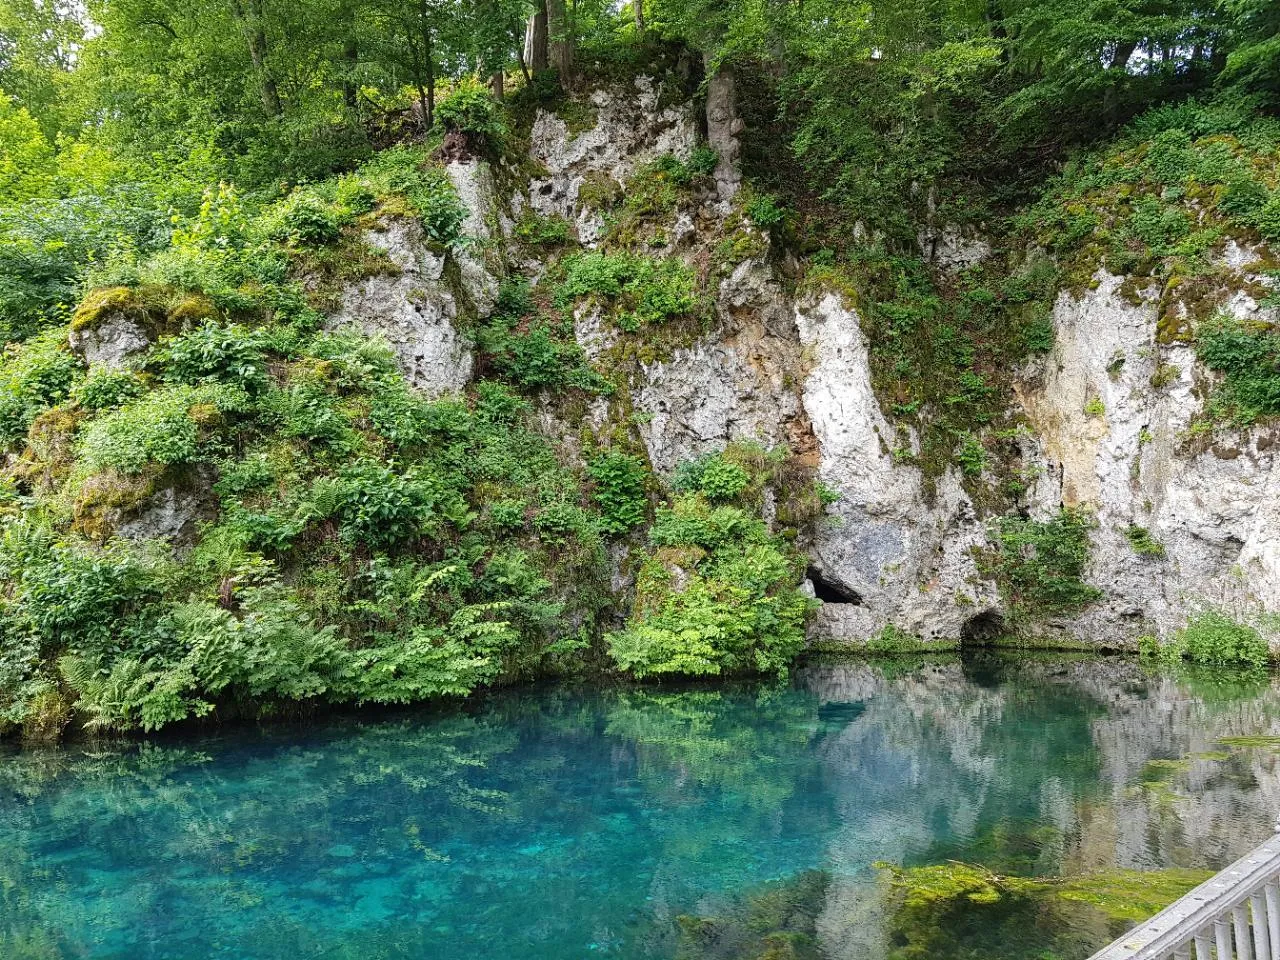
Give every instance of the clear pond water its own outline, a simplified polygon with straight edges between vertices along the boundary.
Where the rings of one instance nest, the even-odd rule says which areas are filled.
[[[1130,661],[1039,658],[810,664],[783,686],[678,687],[596,692],[553,688],[500,694],[464,708],[276,729],[229,728],[213,736],[0,754],[0,958],[325,958],[485,958],[920,957],[1083,958],[1126,926],[1114,912],[1015,902],[961,910],[905,909],[877,862],[913,866],[957,861],[1028,878],[1089,876],[1116,869],[1218,868],[1267,836],[1280,795],[1276,745],[1264,737],[1280,733],[1280,689],[1265,677],[1242,683],[1152,676]]]

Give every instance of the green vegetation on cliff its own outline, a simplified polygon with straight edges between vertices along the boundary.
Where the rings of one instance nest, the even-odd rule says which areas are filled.
[[[1212,383],[1211,416],[1245,426],[1280,413],[1275,329],[1219,318],[1229,236],[1258,247],[1250,294],[1273,303],[1271,245],[1280,242],[1280,76],[1276,11],[1260,0],[1186,0],[1114,10],[1006,0],[986,5],[822,2],[761,9],[742,3],[530,3],[187,2],[57,4],[0,0],[0,450],[0,727],[51,737],[74,718],[111,729],[151,728],[213,713],[258,715],[322,702],[406,703],[566,669],[612,670],[627,675],[783,673],[801,647],[812,602],[802,593],[804,539],[826,504],[804,436],[792,452],[734,444],[659,478],[651,467],[627,379],[735,314],[715,302],[722,281],[744,260],[763,257],[797,288],[838,288],[857,306],[869,344],[874,386],[898,431],[882,441],[932,483],[954,466],[994,531],[988,567],[1020,617],[1070,612],[1087,603],[1088,521],[1073,510],[1039,523],[1017,513],[1030,481],[1012,402],[1015,371],[1053,346],[1049,313],[1061,288],[1088,286],[1098,265],[1126,275],[1126,294],[1157,291],[1163,343],[1192,341]],[[577,209],[600,216],[600,237],[586,249],[570,220],[525,209],[474,211],[449,175],[449,162],[487,159],[503,196],[546,173],[527,151],[536,109],[553,109],[575,133],[598,120],[584,88],[655,76],[658,107],[720,96],[735,78],[739,112],[693,149],[641,163],[623,188],[603,174],[577,184]],[[407,379],[393,346],[334,323],[350,288],[405,273],[370,232],[397,222],[416,225],[477,367],[463,392],[430,400]],[[724,138],[741,137],[743,189],[690,251],[675,224],[713,204],[736,148]],[[469,286],[480,263],[496,278],[492,307]],[[522,44],[529,15],[549,15],[549,38]],[[603,345],[589,356],[574,325],[597,323]],[[551,402],[574,436],[545,436]],[[511,248],[494,239],[510,212]]]

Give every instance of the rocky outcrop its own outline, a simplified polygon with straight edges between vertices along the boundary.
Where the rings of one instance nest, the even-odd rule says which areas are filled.
[[[144,325],[133,317],[123,312],[107,312],[90,325],[73,329],[69,336],[69,344],[73,352],[80,356],[88,366],[103,369],[119,369],[125,367],[130,359],[145,352],[151,346],[151,339]]]
[[[581,195],[585,184],[602,180],[619,189],[640,166],[666,154],[686,158],[698,144],[697,114],[690,103],[683,102],[668,106],[661,105],[661,85],[648,76],[638,76],[630,89],[597,89],[588,94],[586,108],[595,114],[595,123],[589,128],[575,133],[564,119],[552,112],[539,111],[532,128],[530,155],[546,172],[531,179],[527,193],[518,193],[515,202],[517,210],[526,204],[539,214],[561,216],[575,224],[579,242],[592,246],[604,231],[600,212]]]
[[[702,326],[680,331],[645,330],[641,344],[614,326],[599,303],[581,306],[573,317],[574,334],[585,355],[626,385],[620,394],[563,409],[551,395],[535,401],[538,422],[568,460],[582,462],[585,437],[624,426],[641,442],[655,471],[669,477],[680,463],[740,440],[789,445],[836,498],[807,542],[813,591],[824,601],[813,635],[827,641],[863,641],[889,628],[929,640],[977,639],[999,630],[1009,610],[977,559],[990,545],[990,517],[975,501],[983,487],[953,468],[927,480],[915,461],[921,445],[912,430],[890,420],[873,391],[872,360],[858,313],[845,296],[831,291],[792,292],[767,237],[748,224],[731,201],[739,183],[732,77],[722,73],[709,80],[706,132],[722,161],[709,185],[689,193],[642,238],[710,280],[714,308]],[[1021,504],[1035,519],[1047,519],[1064,506],[1084,508],[1096,516],[1088,578],[1104,596],[1081,613],[1042,624],[1044,637],[1128,647],[1140,633],[1169,634],[1201,607],[1219,608],[1245,619],[1280,611],[1280,431],[1261,427],[1229,435],[1191,429],[1213,384],[1189,346],[1159,334],[1162,290],[1134,290],[1134,281],[1100,272],[1088,290],[1061,294],[1053,314],[1056,342],[1051,355],[1017,374],[1016,401],[1025,422],[1020,468],[1030,487]],[[463,389],[472,375],[473,354],[460,322],[492,310],[513,221],[530,212],[567,218],[585,248],[603,239],[605,207],[641,166],[667,153],[688,158],[699,144],[698,111],[688,102],[669,103],[658,81],[639,76],[633,83],[590,91],[563,116],[540,110],[532,126],[529,155],[539,169],[526,185],[476,159],[451,162],[447,172],[467,210],[464,232],[474,240],[449,251],[432,248],[415,224],[392,219],[369,233],[370,242],[387,250],[400,274],[366,279],[348,289],[333,322],[387,338],[414,384],[430,396]],[[953,225],[920,234],[921,251],[938,271],[967,270],[992,254],[986,241]],[[1252,320],[1274,319],[1257,294],[1261,278],[1248,274],[1257,252],[1229,241],[1222,260],[1240,281],[1222,297],[1223,309]],[[115,347],[84,346],[108,357],[127,355],[128,330],[108,334]],[[1142,531],[1161,547],[1135,551],[1134,530]],[[529,260],[518,267],[535,281],[546,264]]]
[[[341,307],[328,323],[331,329],[352,325],[370,336],[381,337],[389,343],[410,383],[430,397],[461,390],[470,380],[474,361],[469,344],[461,337],[455,325],[460,315],[460,290],[452,288],[445,274],[449,253],[430,249],[420,226],[414,221],[394,218],[367,232],[366,239],[372,246],[384,249],[399,271],[395,275],[370,277],[344,290]]]
[[[756,441],[769,446],[787,442],[794,447],[808,441],[809,429],[795,391],[788,381],[802,365],[789,304],[766,261],[754,259],[739,264],[720,284],[717,299],[719,329],[663,360],[645,364],[632,386],[632,403],[642,414],[638,428],[655,470],[670,475],[679,463],[739,440]]]
[[[201,524],[213,520],[218,513],[217,500],[212,487],[214,477],[211,472],[201,472],[184,478],[179,482],[164,485],[118,520],[115,526],[115,533],[123,538],[133,540],[161,540],[182,551],[195,544]]]
[[[1194,610],[1211,606],[1243,619],[1280,610],[1280,528],[1275,525],[1280,484],[1280,434],[1272,427],[1196,436],[1190,430],[1213,384],[1187,344],[1159,342],[1159,290],[1126,294],[1123,278],[1099,271],[1093,288],[1079,295],[1062,294],[1054,311],[1056,343],[1050,358],[1027,373],[1019,395],[1034,430],[1036,454],[1042,465],[1033,496],[1033,509],[1046,514],[1062,505],[1086,508],[1097,517],[1089,579],[1105,597],[1077,617],[1048,625],[1053,629],[1090,640],[1126,645],[1141,633],[1167,634],[1183,625]],[[1259,306],[1252,297],[1232,296],[1223,307],[1243,317],[1258,317]],[[1163,548],[1163,553],[1138,553],[1130,540],[1130,530],[1141,528]]]
[[[932,499],[926,497],[923,475],[917,467],[900,462],[894,451],[902,441],[886,419],[873,392],[869,356],[856,311],[846,306],[838,294],[829,293],[798,303],[795,316],[800,340],[814,359],[803,387],[803,400],[820,452],[819,479],[840,496],[831,510],[831,521],[819,530],[812,549],[815,574],[851,599],[844,603],[826,603],[814,630],[823,639],[864,638],[890,625],[925,638],[957,638],[969,623],[990,615],[1000,604],[994,586],[978,575],[972,549],[984,543],[984,529],[954,470],[942,478]]]
[[[492,169],[486,161],[474,159],[447,164],[446,172],[466,212],[461,230],[469,242],[454,247],[450,252],[459,269],[461,287],[474,313],[483,314],[491,310],[496,302],[502,267],[498,242],[509,229],[510,223],[500,200]]]
[[[706,113],[708,145],[717,152],[719,160],[714,172],[718,196],[721,201],[731,201],[741,186],[740,158],[741,148],[739,137],[744,128],[744,123],[737,113],[736,80],[733,70],[727,65],[715,66],[709,54],[704,57],[708,72]]]

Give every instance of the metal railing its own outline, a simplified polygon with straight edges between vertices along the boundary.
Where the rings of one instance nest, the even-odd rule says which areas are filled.
[[[1280,960],[1280,837],[1279,833],[1153,917],[1092,956],[1091,960],[1192,960],[1211,960]]]

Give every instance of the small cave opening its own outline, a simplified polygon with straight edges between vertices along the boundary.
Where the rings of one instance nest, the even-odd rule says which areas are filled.
[[[1005,621],[1003,616],[995,610],[985,610],[969,618],[961,627],[960,636],[962,646],[987,646],[1004,633],[1005,629]]]
[[[825,603],[861,605],[862,601],[862,596],[844,584],[824,576],[820,571],[814,568],[809,568],[807,576],[813,586],[815,597]]]

